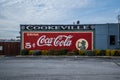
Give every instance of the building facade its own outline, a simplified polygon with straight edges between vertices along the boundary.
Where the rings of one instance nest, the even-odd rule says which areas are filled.
[[[0,41],[0,55],[5,55],[10,56],[19,55],[20,53],[20,41]]]
[[[119,47],[119,27],[118,23],[109,23],[107,24],[78,24],[72,25],[74,24],[70,25],[72,24],[68,25],[33,25],[29,24],[31,25],[25,25],[27,24],[20,25],[21,33],[21,42],[25,41],[23,40],[24,36],[23,38],[22,33],[26,31],[29,32],[34,32],[32,33],[40,32],[38,33],[44,32],[48,32],[50,35],[54,33],[50,33],[52,32],[56,32],[57,30],[58,34],[60,32],[65,32],[69,33],[74,32],[72,33],[76,32],[74,33],[79,32],[83,32],[92,31],[93,33],[93,43],[91,43],[93,48],[92,50],[95,49],[105,50],[106,49],[115,49]],[[30,46],[32,45],[28,45],[28,47]],[[22,46],[24,44],[23,42]],[[34,43],[33,46],[35,45]],[[36,35],[38,35],[37,33]]]
[[[115,49],[119,48],[120,50],[120,28],[120,24],[116,23],[109,23],[107,24],[82,24],[76,25],[78,24],[72,25],[74,24],[64,25],[31,25],[26,24],[20,25],[20,35],[21,41],[6,41],[0,40],[0,55],[18,55],[20,52],[20,50],[25,48],[25,44],[26,46],[26,48],[30,49],[31,46],[32,48],[31,47],[32,50],[56,48],[57,49],[63,48],[67,48],[71,50],[74,49],[79,49],[77,50],[83,49],[90,50],[97,49],[102,50],[111,49]],[[37,48],[33,48],[37,45],[38,45]],[[52,43],[52,41],[56,41],[57,42]],[[64,35],[63,37],[58,35]],[[36,41],[38,37],[39,37],[38,41]],[[49,43],[50,44],[43,44],[45,43]],[[53,43],[54,45],[56,45],[52,47]],[[45,35],[49,35],[47,36],[45,37]],[[73,42],[70,41],[74,40],[73,41]],[[59,40],[59,42],[57,41],[58,40]],[[83,42],[80,41],[82,40]],[[82,47],[80,46],[83,45]],[[44,39],[46,38],[46,40]],[[58,44],[56,43],[60,43]],[[45,46],[47,45],[47,47]],[[25,37],[26,36],[28,37]]]
[[[96,24],[95,27],[95,49],[115,49],[119,47],[119,33],[120,35],[119,30],[119,24],[117,23],[112,23],[110,24]]]

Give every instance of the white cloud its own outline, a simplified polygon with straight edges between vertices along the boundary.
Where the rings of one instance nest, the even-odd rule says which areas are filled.
[[[21,24],[58,24],[73,21],[72,16],[77,16],[72,14],[72,11],[74,11],[74,9],[78,9],[79,10],[83,8],[89,7],[89,4],[94,0],[0,0],[0,30],[4,30],[4,32],[6,31],[5,37],[6,36],[8,32],[9,36],[15,36],[19,34],[19,26]],[[4,38],[3,37],[3,32],[0,32],[0,38]],[[11,32],[12,31],[18,31],[16,34]],[[77,13],[78,15],[80,14],[78,13]],[[70,21],[65,21],[68,20]],[[1,36],[2,33],[2,37]]]
[[[11,0],[3,4],[2,5],[3,10],[2,14],[9,19],[22,22],[38,22],[36,23],[40,22],[44,23],[57,21],[58,19],[58,21],[65,18],[69,17],[68,14],[68,12],[72,9],[77,8],[81,8],[86,6],[87,3],[88,5],[88,0],[58,0],[60,1],[56,0]]]
[[[115,8],[115,13],[118,14],[120,14],[120,8],[116,9]]]

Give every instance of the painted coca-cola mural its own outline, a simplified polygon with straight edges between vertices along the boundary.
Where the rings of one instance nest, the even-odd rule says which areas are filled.
[[[74,49],[83,50],[92,50],[93,48],[93,31],[76,31],[66,32],[62,31],[64,32],[59,31],[55,32],[57,31],[33,31],[35,32],[31,31],[23,31],[22,34],[22,49],[37,50],[42,50],[57,49],[61,49],[65,48],[69,50],[76,50]]]

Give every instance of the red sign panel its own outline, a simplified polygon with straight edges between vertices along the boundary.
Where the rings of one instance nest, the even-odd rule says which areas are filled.
[[[93,48],[93,32],[91,31],[87,32],[89,31],[83,32],[36,32],[38,31],[34,32],[26,31],[27,32],[23,32],[22,35],[22,49],[37,50],[44,50],[55,49],[59,49],[63,48],[61,49],[65,48],[65,49],[67,48],[69,50],[76,50],[74,49],[83,50],[92,50]]]

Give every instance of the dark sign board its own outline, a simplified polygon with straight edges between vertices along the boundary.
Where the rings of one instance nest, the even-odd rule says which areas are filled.
[[[58,30],[56,31],[63,30],[77,30],[90,29],[91,30],[93,26],[94,25],[20,25],[21,30],[34,31],[32,30],[38,31],[36,30],[40,31],[39,30],[45,31],[50,30],[48,31],[52,30],[56,30],[54,31]]]

